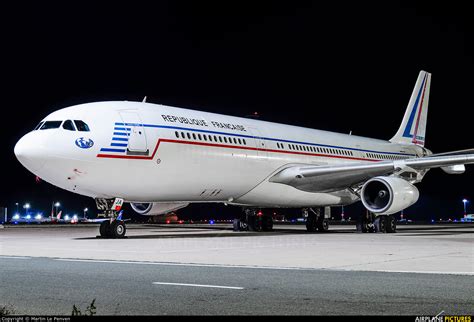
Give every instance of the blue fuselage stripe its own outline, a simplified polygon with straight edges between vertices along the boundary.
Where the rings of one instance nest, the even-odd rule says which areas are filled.
[[[126,143],[111,143],[111,146],[123,147],[127,147],[129,145]]]
[[[128,138],[119,138],[113,137],[112,140],[115,141],[128,141]]]
[[[296,141],[263,137],[254,136],[250,135],[237,134],[222,132],[205,130],[172,126],[160,125],[147,124],[127,123],[120,123],[116,122],[115,125],[130,126],[137,126],[153,128],[158,128],[178,130],[189,131],[221,135],[232,136],[244,138],[257,139],[279,142],[289,143],[294,144],[307,145],[320,147],[340,149],[365,152],[378,153],[383,154],[392,155],[413,156],[413,154],[380,151],[359,149],[339,146],[328,145],[311,143]],[[126,133],[122,135],[127,135]]]
[[[123,152],[127,151],[125,149],[121,149],[107,148],[101,148],[100,151],[103,152]]]
[[[129,134],[127,133],[118,132],[114,132],[113,135],[125,136],[129,136]]]

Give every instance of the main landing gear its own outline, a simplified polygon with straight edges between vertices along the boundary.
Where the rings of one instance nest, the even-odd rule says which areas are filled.
[[[98,209],[104,211],[103,216],[107,218],[100,225],[99,231],[102,238],[124,238],[126,233],[126,229],[125,222],[118,217],[118,212],[121,208],[123,204],[123,199],[117,198],[110,199],[96,199],[96,204]]]
[[[239,219],[234,219],[234,231],[271,231],[273,228],[273,219],[271,215],[264,214],[261,210],[250,208],[246,208]]]
[[[390,233],[396,233],[396,220],[394,216],[390,215],[382,215],[374,216],[376,215],[367,211],[366,213],[361,216],[359,225],[358,229],[363,233],[373,232]]]
[[[306,227],[308,232],[317,232],[315,231],[323,232],[327,232],[329,228],[329,223],[327,218],[325,218],[325,215],[321,213],[321,209],[319,208],[314,209],[312,208],[303,208],[302,211],[303,215],[306,219]]]

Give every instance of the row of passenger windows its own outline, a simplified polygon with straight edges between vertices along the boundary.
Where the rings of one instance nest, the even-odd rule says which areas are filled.
[[[286,148],[284,143],[277,143],[277,147],[281,149],[285,149],[287,148],[290,150],[298,151],[302,151],[318,153],[323,153],[337,155],[353,156],[353,152],[352,151],[339,149],[329,148],[311,146],[303,145],[291,144],[287,144]]]
[[[378,159],[395,160],[400,160],[405,158],[404,156],[394,155],[381,154],[371,153],[367,153],[367,156],[371,158]]]
[[[181,132],[175,131],[176,138],[189,139],[221,143],[228,143],[233,144],[247,145],[246,140],[242,138],[219,136],[221,135],[209,135],[197,133]],[[302,151],[318,153],[323,153],[337,155],[350,156],[354,156],[353,151],[340,149],[328,148],[311,146],[294,144],[290,144],[284,145],[286,144],[277,142],[277,147],[281,149],[287,149],[295,151]],[[367,156],[371,158],[386,159],[403,159],[403,156],[397,156],[371,153],[367,153]]]
[[[35,128],[34,130],[41,130],[52,129],[61,127],[61,123],[63,129],[71,131],[90,131],[89,127],[86,123],[81,120],[67,120],[65,121],[43,121],[38,124]]]
[[[186,132],[180,132],[176,131],[174,135],[178,138],[186,139],[191,139],[203,141],[215,142],[226,143],[243,145],[247,145],[246,140],[242,138],[228,137],[217,135],[213,135],[199,134]]]

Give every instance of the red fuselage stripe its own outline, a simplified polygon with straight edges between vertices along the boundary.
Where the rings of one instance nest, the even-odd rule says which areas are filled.
[[[188,141],[175,140],[171,139],[159,139],[157,143],[151,156],[141,156],[121,155],[99,154],[96,157],[103,158],[132,159],[150,160],[154,159],[156,153],[161,142],[168,143],[186,144],[203,146],[216,147],[229,148],[247,150],[267,152],[278,153],[291,154],[312,156],[327,157],[334,158],[355,160],[370,161],[378,161],[380,160],[351,157],[347,156],[329,155],[306,152],[287,151],[270,149],[265,149],[248,147],[229,145],[209,143]]]

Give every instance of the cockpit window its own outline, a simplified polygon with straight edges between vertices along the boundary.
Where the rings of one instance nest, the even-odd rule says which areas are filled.
[[[62,124],[63,129],[73,131],[75,131],[75,128],[73,122],[70,120],[66,120],[63,124],[63,126]]]
[[[62,122],[63,121],[46,121],[40,128],[40,130],[50,129],[59,128]]]
[[[80,120],[74,120],[74,122],[76,126],[78,131],[90,131],[89,126],[84,122]]]
[[[44,122],[43,121],[39,123],[34,129],[34,130],[38,130],[43,124]]]

